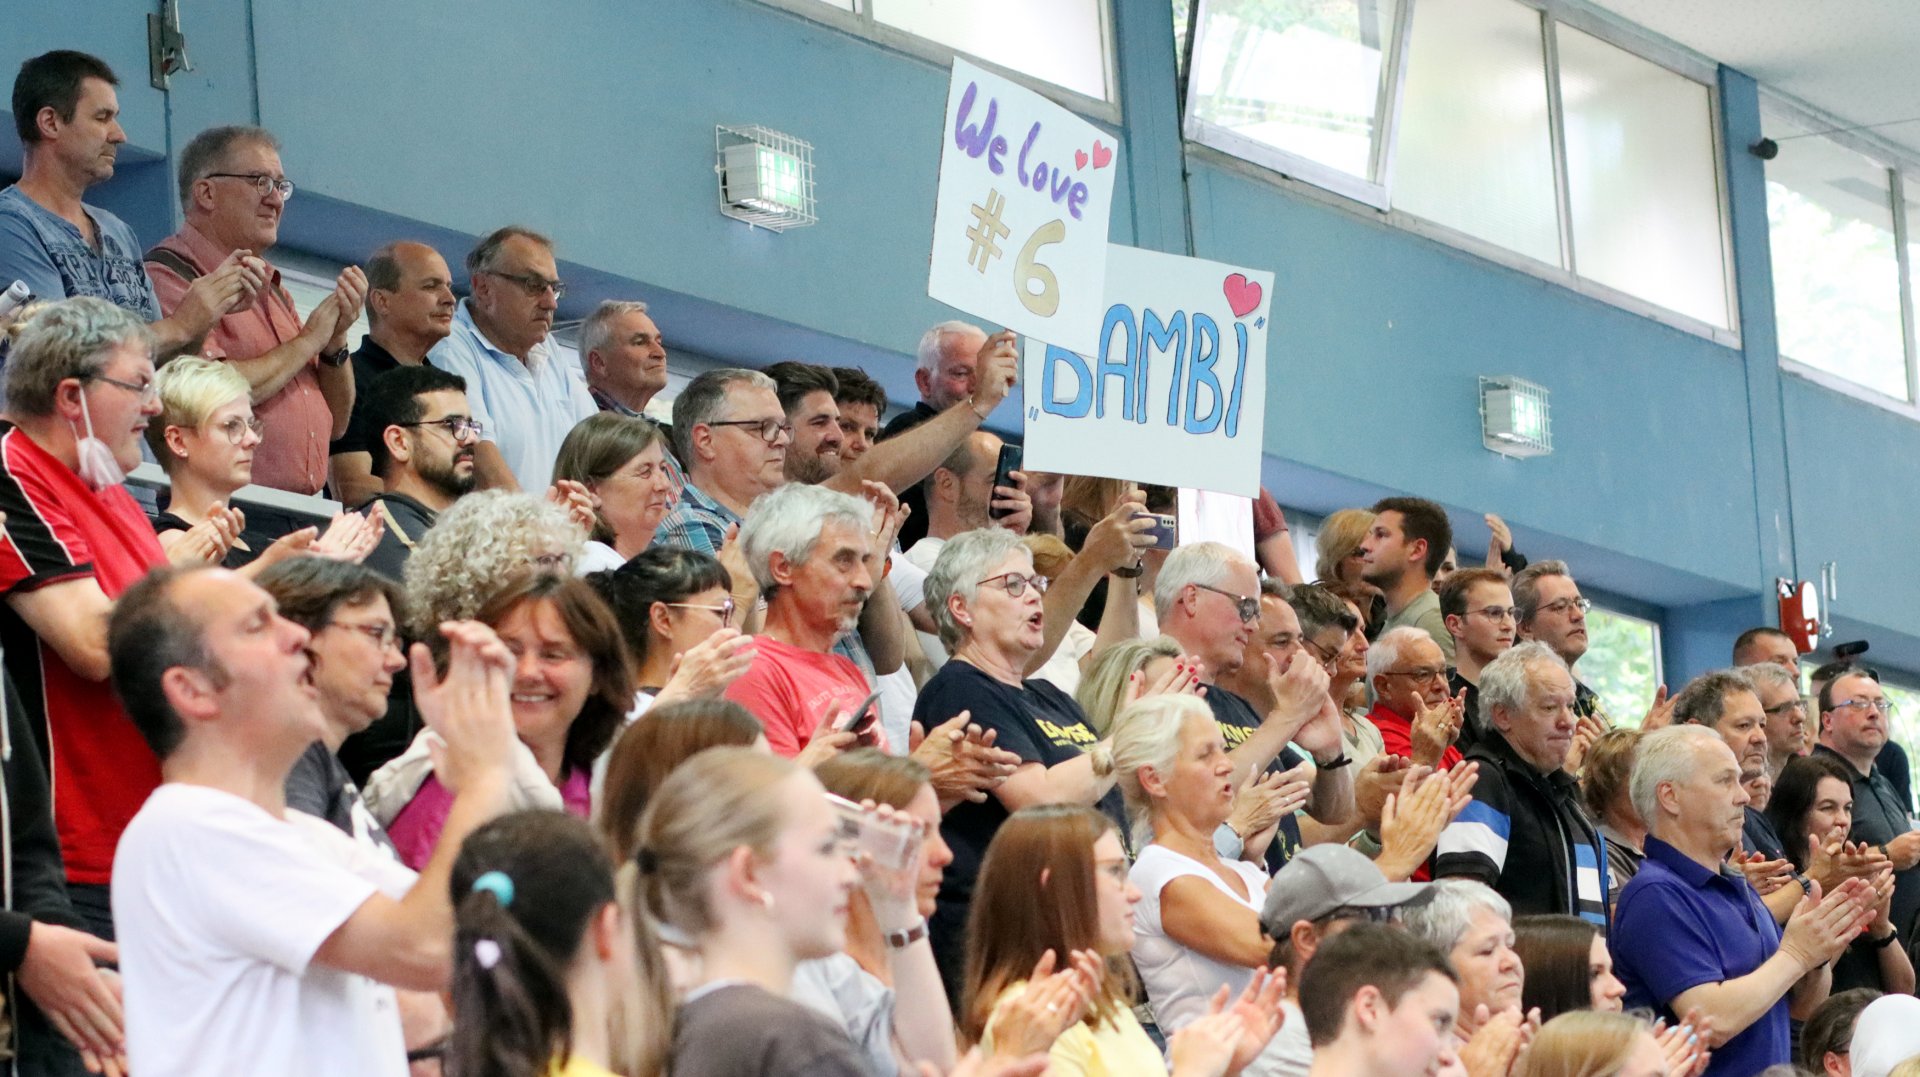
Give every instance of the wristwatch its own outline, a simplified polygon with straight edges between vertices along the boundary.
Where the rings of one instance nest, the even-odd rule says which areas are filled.
[[[887,933],[883,937],[888,947],[894,949],[904,949],[927,937],[928,933],[928,924],[925,918],[921,918],[915,925],[903,931]]]
[[[343,346],[334,352],[322,352],[319,356],[320,361],[330,367],[337,368],[344,365],[349,361],[351,354],[348,348]]]
[[[1323,771],[1333,770],[1349,766],[1352,762],[1352,758],[1343,751],[1337,757],[1324,763],[1315,760],[1317,769]]]

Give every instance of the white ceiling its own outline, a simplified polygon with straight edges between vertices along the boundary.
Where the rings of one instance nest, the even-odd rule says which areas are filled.
[[[1920,79],[1913,78],[1916,59],[1920,59],[1920,3],[1905,0],[1591,0],[1600,7],[1716,61],[1746,73],[1764,85],[1841,118],[1851,125],[1920,117]],[[1920,122],[1876,128],[1874,134],[1920,157]]]

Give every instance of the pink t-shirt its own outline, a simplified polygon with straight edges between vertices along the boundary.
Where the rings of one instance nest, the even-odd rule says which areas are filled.
[[[402,862],[416,871],[422,870],[433,854],[453,803],[453,793],[430,774],[410,802],[395,817],[386,830]],[[576,767],[566,773],[558,786],[566,812],[582,818],[589,818],[591,808],[590,771]]]
[[[784,757],[793,758],[808,744],[823,715],[830,710],[843,713],[857,707],[872,691],[863,672],[852,662],[839,654],[810,652],[763,635],[755,637],[755,653],[749,670],[726,690],[725,697],[746,707],[762,722],[771,750]],[[874,736],[882,738],[879,747],[887,747],[876,723]]]

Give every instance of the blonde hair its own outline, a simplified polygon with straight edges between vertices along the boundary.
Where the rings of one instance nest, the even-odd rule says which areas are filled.
[[[1099,736],[1108,736],[1117,715],[1129,701],[1132,674],[1141,671],[1157,657],[1178,657],[1181,652],[1178,644],[1169,637],[1159,636],[1151,639],[1131,639],[1111,645],[1097,658],[1092,667],[1083,677],[1076,693],[1076,699],[1084,713],[1087,725]]]
[[[146,439],[161,467],[170,473],[179,460],[167,445],[165,434],[168,427],[197,430],[213,412],[237,399],[246,399],[251,391],[245,377],[228,364],[193,356],[182,356],[172,360],[156,372],[153,384],[159,393],[162,412],[144,428]]]
[[[1031,533],[1019,539],[1021,544],[1031,553],[1035,571],[1046,578],[1050,582],[1054,582],[1075,556],[1074,551],[1056,536],[1044,533]]]
[[[1646,1020],[1624,1014],[1586,1010],[1576,1010],[1561,1014],[1543,1025],[1515,1068],[1513,1077],[1616,1077],[1632,1053],[1639,1035],[1652,1035]]]
[[[411,621],[410,634],[417,639],[434,639],[442,621],[471,619],[513,576],[536,567],[537,558],[557,552],[576,563],[584,548],[584,532],[560,506],[535,495],[494,490],[467,494],[438,517],[437,523],[424,534],[405,564],[404,575]]]
[[[1340,580],[1339,567],[1345,559],[1359,549],[1375,519],[1375,512],[1363,509],[1342,509],[1331,514],[1324,521],[1316,537],[1316,577],[1322,581]]]
[[[761,856],[769,855],[788,819],[779,791],[782,785],[807,773],[792,761],[747,747],[715,747],[696,754],[672,772],[649,801],[639,825],[636,858],[641,870],[641,895],[649,917],[685,935],[697,937],[718,928],[717,912],[709,903],[707,882],[712,868],[742,846]]]
[[[1126,803],[1134,849],[1141,848],[1152,841],[1151,813],[1154,800],[1141,784],[1140,771],[1149,768],[1166,779],[1178,758],[1182,728],[1190,718],[1205,718],[1210,724],[1215,720],[1209,707],[1199,697],[1183,694],[1150,695],[1127,706],[1116,718],[1112,744],[1113,766]]]

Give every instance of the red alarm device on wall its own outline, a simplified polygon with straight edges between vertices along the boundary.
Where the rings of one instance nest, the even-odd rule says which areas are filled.
[[[1819,598],[1812,583],[1807,581],[1797,581],[1781,578],[1776,581],[1779,604],[1780,629],[1793,641],[1799,653],[1806,654],[1814,651],[1822,628]]]

